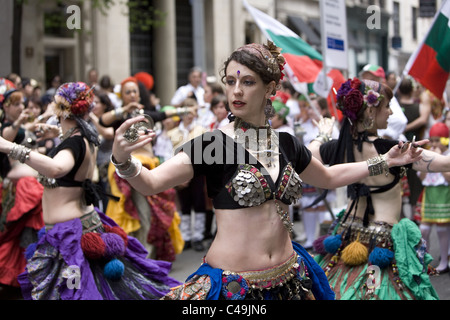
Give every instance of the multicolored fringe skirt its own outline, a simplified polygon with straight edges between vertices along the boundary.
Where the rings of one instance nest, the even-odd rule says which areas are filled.
[[[357,218],[349,223],[340,223],[341,213],[332,226],[328,235],[321,237],[314,242],[314,249],[318,254],[314,258],[324,270],[338,300],[433,300],[440,299],[431,284],[427,273],[429,264],[432,259],[426,250],[420,231],[416,224],[408,219],[403,219],[398,223],[392,226],[383,222],[370,222],[367,227],[363,226],[362,220]]]
[[[218,268],[213,268],[205,262],[195,273],[188,277],[187,283],[172,289],[170,293],[165,296],[162,300],[301,300],[334,299],[334,295],[329,286],[325,276],[309,254],[296,243],[293,254],[284,262],[276,266],[262,270],[239,272],[224,271]]]
[[[139,241],[132,237],[128,237],[125,232],[101,212],[95,211],[82,217],[43,228],[39,233],[39,240],[28,247],[26,251],[27,265],[24,273],[20,274],[18,278],[25,299],[45,300],[123,300],[158,299],[168,293],[171,287],[179,285],[178,281],[168,276],[171,266],[170,262],[146,259],[147,252]]]

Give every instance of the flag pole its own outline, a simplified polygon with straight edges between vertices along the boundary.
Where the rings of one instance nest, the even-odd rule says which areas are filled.
[[[321,35],[322,55],[323,58],[322,63],[322,68],[324,80],[324,89],[326,90],[328,89],[327,76],[326,52],[327,40],[325,33],[325,29],[324,8],[324,0],[320,0],[320,4],[321,30]]]
[[[405,75],[403,71],[400,76],[399,82],[398,80],[396,84],[396,85],[392,91],[393,91],[393,93],[394,97],[396,93],[404,78],[404,74]]]

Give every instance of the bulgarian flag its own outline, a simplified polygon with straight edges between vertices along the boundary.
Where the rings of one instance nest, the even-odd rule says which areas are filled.
[[[266,37],[282,49],[282,54],[285,59],[287,64],[296,76],[299,82],[311,83],[315,81],[322,68],[322,55],[313,48],[295,33],[291,30],[270,16],[255,8],[249,5],[246,0],[243,0],[243,4],[252,16],[258,26]]]
[[[432,25],[422,43],[410,58],[405,68],[404,73],[410,75],[414,78],[438,98],[442,98],[450,72],[450,25],[449,21],[450,15],[450,0],[445,0],[442,6],[435,16]]]
[[[298,35],[278,21],[261,11],[249,5],[246,0],[243,1],[244,6],[252,16],[256,23],[268,40],[271,40],[274,44],[282,49],[281,53],[286,60],[285,71],[295,89],[303,94],[307,95],[307,88],[308,84],[313,84],[322,70],[323,63],[323,59],[322,55],[307,43]],[[330,89],[329,99],[329,103],[334,90],[331,90],[334,86],[336,92],[345,80],[342,74],[339,70],[333,69],[326,74],[333,80],[333,85]],[[342,117],[339,110],[330,107],[331,112],[337,119]]]

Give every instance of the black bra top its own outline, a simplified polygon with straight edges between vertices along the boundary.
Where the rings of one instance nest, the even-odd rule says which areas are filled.
[[[409,164],[403,167],[394,167],[389,168],[389,172],[393,175],[394,179],[390,183],[380,186],[370,186],[360,183],[354,183],[347,186],[347,196],[352,200],[346,216],[343,221],[345,221],[352,210],[357,208],[360,197],[367,197],[367,203],[363,220],[364,226],[367,226],[369,221],[369,215],[373,215],[374,211],[371,194],[387,192],[388,191],[398,184],[405,171],[404,167],[409,168],[413,165]],[[358,150],[362,150],[362,142],[372,143],[379,154],[383,154],[389,151],[394,145],[398,144],[398,141],[390,140],[379,138],[372,141],[369,140],[367,135],[360,135],[355,142]],[[333,140],[321,145],[320,152],[322,159],[325,164],[329,163],[332,156],[336,151],[338,144],[338,140]]]
[[[61,178],[51,179],[41,176],[39,180],[45,187],[50,187],[50,188],[59,186],[64,187],[81,187],[84,181],[76,181],[75,176],[78,170],[81,166],[83,162],[86,152],[86,146],[82,135],[76,135],[68,138],[64,140],[53,149],[49,153],[48,155],[53,158],[58,152],[65,149],[69,149],[72,153],[75,160],[75,164],[71,171]]]
[[[184,151],[190,158],[194,171],[194,175],[204,175],[208,188],[208,196],[212,199],[215,209],[236,209],[246,207],[257,206],[271,199],[276,199],[290,205],[302,196],[302,187],[299,175],[307,166],[311,159],[311,152],[299,142],[297,138],[284,132],[279,133],[279,147],[280,153],[279,162],[280,166],[278,178],[275,182],[262,164],[241,145],[220,130],[216,130],[204,134],[187,142],[175,152]]]

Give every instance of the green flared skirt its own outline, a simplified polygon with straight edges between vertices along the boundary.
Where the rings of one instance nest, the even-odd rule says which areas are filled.
[[[432,258],[426,251],[419,229],[415,223],[408,219],[403,219],[398,223],[392,226],[383,223],[371,222],[368,227],[363,227],[361,221],[356,220],[346,224],[340,224],[339,218],[329,236],[342,235],[342,243],[334,253],[323,253],[315,256],[315,260],[322,267],[338,300],[439,300],[438,296],[431,284],[427,270]],[[349,250],[344,250],[352,244],[352,249],[357,247],[356,253],[349,254]],[[379,252],[386,252],[391,254],[388,264],[386,254],[380,258]],[[358,245],[354,246],[356,241]]]

